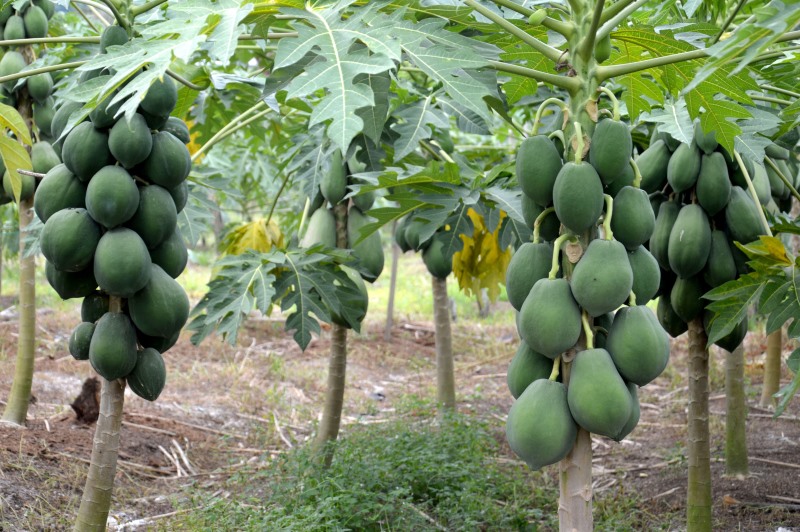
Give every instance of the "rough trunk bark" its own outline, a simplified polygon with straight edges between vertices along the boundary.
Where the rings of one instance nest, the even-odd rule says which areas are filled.
[[[745,399],[744,376],[744,347],[741,345],[732,352],[728,352],[726,356],[726,446],[725,450],[726,474],[743,478],[749,474],[746,434],[746,428],[747,408]]]
[[[395,220],[392,226],[392,259],[390,283],[387,308],[387,314],[384,335],[384,340],[388,343],[391,339],[391,333],[393,326],[393,317],[395,297],[396,287],[396,281],[400,254],[401,250],[395,241],[395,233],[397,229],[397,221]]]
[[[17,356],[13,383],[3,416],[3,420],[18,425],[25,425],[29,406],[34,370],[35,340],[35,319],[36,315],[35,294],[35,254],[24,258],[25,250],[24,238],[20,237],[19,258],[20,264],[19,287],[19,330]],[[33,203],[32,199],[19,202],[19,225],[21,234],[32,221],[32,209]]]
[[[346,376],[347,342],[347,328],[334,324],[332,328],[332,336],[327,385],[324,408],[315,442],[316,449],[322,453],[322,457],[326,466],[330,465],[333,455],[332,448],[329,444],[337,439],[340,427]]]
[[[447,279],[441,279],[431,276],[432,280],[435,328],[435,336],[437,371],[437,401],[441,411],[454,411],[456,402],[455,395],[454,363],[453,362],[449,299],[447,293]]]
[[[90,465],[74,528],[74,532],[105,531],[110,508],[117,462],[126,382],[122,379],[108,381],[101,377],[101,387],[100,410],[94,437]],[[109,304],[109,312],[121,312],[121,298],[111,297]]]
[[[782,347],[782,329],[779,329],[769,334],[767,338],[767,347],[764,371],[764,379],[760,404],[764,407],[775,406],[776,401],[772,396],[779,390],[780,384],[780,379]]]
[[[689,397],[688,420],[688,483],[687,506],[687,532],[704,532],[712,530],[712,504],[710,458],[709,409],[708,401],[709,394],[707,337],[701,319],[697,318],[689,323],[689,341],[688,345],[689,361]]]

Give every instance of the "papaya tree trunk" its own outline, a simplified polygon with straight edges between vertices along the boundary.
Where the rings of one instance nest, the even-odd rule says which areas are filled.
[[[396,280],[397,276],[399,259],[401,250],[395,241],[395,235],[397,228],[397,221],[395,220],[392,225],[392,258],[390,282],[387,309],[387,314],[384,332],[384,340],[388,343],[391,339],[391,332],[393,328],[393,318],[396,287]]]
[[[329,443],[337,439],[340,427],[346,378],[347,341],[347,328],[333,323],[332,327],[327,386],[322,416],[314,445],[326,466],[330,465],[333,455],[333,450]],[[341,249],[347,248],[347,213],[348,207],[346,202],[341,202],[334,207],[334,212],[336,223],[336,245]]]
[[[746,437],[746,428],[747,408],[745,399],[744,378],[744,348],[742,344],[732,352],[728,352],[726,356],[726,445],[725,449],[726,473],[733,476],[744,477],[749,473]]]
[[[437,401],[441,412],[455,410],[455,390],[454,367],[452,349],[452,338],[450,318],[450,309],[447,291],[447,280],[431,276],[432,281],[434,314],[437,375]]]
[[[767,346],[764,370],[764,378],[760,403],[764,407],[775,406],[775,400],[772,396],[779,390],[780,384],[780,379],[782,347],[782,329],[780,328],[767,335]]]
[[[2,297],[2,280],[4,261],[4,248],[3,241],[4,235],[3,226],[0,222],[0,297]]]
[[[592,502],[593,498],[592,481],[592,459],[591,436],[589,432],[579,426],[575,444],[572,449],[563,460],[559,462],[559,530],[565,532],[570,531],[589,531],[593,529]],[[570,363],[562,363],[562,381],[567,387],[569,382]]]
[[[710,460],[709,409],[709,381],[708,377],[709,361],[708,352],[706,348],[707,338],[701,318],[696,318],[689,323],[688,334],[689,378],[688,437],[688,482],[687,505],[687,532],[704,532],[712,530],[712,502]]]
[[[101,394],[98,419],[93,442],[90,465],[74,528],[75,532],[105,531],[110,508],[119,449],[120,436],[126,381],[122,379],[109,381],[101,377]],[[121,312],[121,298],[111,296],[109,304],[109,312]]]
[[[8,400],[3,416],[4,421],[19,425],[25,425],[30,400],[34,368],[36,315],[35,294],[35,254],[25,257],[25,249],[24,238],[20,236],[19,253],[20,268],[19,281],[19,323],[17,357],[13,382]],[[32,199],[21,201],[19,205],[19,219],[20,235],[32,221]]]

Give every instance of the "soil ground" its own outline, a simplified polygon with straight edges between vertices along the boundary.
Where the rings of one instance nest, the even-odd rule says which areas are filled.
[[[231,496],[220,489],[220,481],[241,467],[256,466],[266,448],[276,455],[303,444],[312,434],[323,402],[329,340],[327,330],[302,353],[277,318],[251,318],[234,348],[213,338],[198,346],[191,345],[188,332],[168,354],[168,385],[158,401],[150,404],[127,391],[118,473],[112,510],[113,521],[130,530],[164,526],[170,517],[157,517],[176,511],[190,489]],[[85,379],[94,375],[88,363],[73,360],[66,349],[70,332],[80,319],[75,305],[61,309],[41,309],[38,314],[38,343],[32,405],[26,429],[0,425],[0,531],[68,529],[77,509],[90,454],[94,427],[78,423],[70,406]],[[766,531],[800,529],[800,400],[795,399],[781,419],[773,419],[770,411],[758,407],[765,337],[751,332],[746,341],[749,416],[748,441],[751,474],[743,479],[724,477],[724,357],[714,349],[710,360],[714,530]],[[621,445],[604,438],[594,438],[594,482],[596,492],[635,498],[661,529],[685,529],[686,471],[686,336],[674,340],[670,366],[660,378],[641,390],[642,417],[638,427]],[[398,317],[389,342],[383,339],[382,315],[376,315],[350,343],[343,432],[355,423],[377,423],[393,417],[399,403],[434,396],[435,360],[432,322]],[[491,421],[499,441],[504,441],[504,419],[512,401],[505,384],[506,368],[517,346],[514,325],[490,325],[480,321],[460,319],[453,324],[459,410]],[[17,324],[13,310],[0,314],[0,397],[6,398],[11,385],[16,349]],[[500,459],[517,460],[506,446]],[[553,466],[545,471],[557,481]]]

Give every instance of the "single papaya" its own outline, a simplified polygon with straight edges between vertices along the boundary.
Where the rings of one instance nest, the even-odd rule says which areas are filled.
[[[631,307],[624,307],[617,311],[608,334],[606,349],[610,354],[619,373],[625,380],[643,386],[651,382],[663,372],[669,360],[670,346],[668,334],[660,324],[655,314],[644,304]]]
[[[396,244],[400,249],[402,253],[408,252],[411,248],[408,244],[405,238],[405,225],[408,219],[404,217],[398,221],[394,227],[394,239]]]
[[[701,167],[695,190],[698,202],[709,216],[713,216],[724,209],[730,198],[731,185],[726,163],[722,154],[718,152],[714,152],[709,155],[703,155],[701,161]]]
[[[94,332],[95,324],[87,322],[82,322],[74,329],[69,339],[68,348],[71,355],[77,360],[88,360],[91,338]]]
[[[149,336],[170,337],[182,328],[188,319],[189,309],[189,300],[182,286],[157,265],[152,265],[148,284],[128,299],[128,308],[132,320],[138,330]]]
[[[635,296],[637,304],[642,305],[655,298],[659,290],[661,279],[661,269],[656,259],[644,246],[641,246],[632,251],[628,251],[628,258],[633,275],[633,281],[632,290]]]
[[[710,252],[711,242],[711,230],[708,218],[702,208],[695,204],[689,204],[681,208],[670,234],[668,249],[668,258],[670,269],[682,278],[688,278],[700,272],[705,266]]]
[[[519,322],[519,335],[534,350],[553,359],[558,355],[574,346],[580,335],[582,326],[580,309],[571,292],[569,282],[564,279],[552,279],[544,278],[535,283],[520,309]]]
[[[191,141],[191,135],[187,124],[181,118],[170,116],[167,121],[162,130],[171,133],[185,144],[189,144]]]
[[[124,28],[118,25],[110,25],[101,33],[100,48],[101,53],[106,53],[109,46],[121,46],[128,42],[128,33]]]
[[[624,168],[619,177],[612,182],[607,184],[605,187],[605,192],[614,197],[625,187],[634,185],[635,175],[632,166],[628,163]]]
[[[323,196],[332,206],[342,201],[347,192],[347,172],[340,149],[336,149],[333,153],[328,171],[325,172],[320,183],[320,189]]]
[[[0,10],[0,25],[5,25],[10,18],[15,13],[14,9],[11,4],[8,4]]]
[[[626,385],[616,368],[609,352],[604,349],[597,348],[578,352],[571,365],[569,385],[567,392],[569,410],[577,424],[590,432],[609,437],[613,437],[620,433],[626,424],[632,412],[631,397]]]
[[[62,209],[49,217],[42,230],[40,240],[40,245],[42,253],[48,261],[52,263],[55,268],[67,272],[77,272],[84,269],[91,264],[101,236],[100,228],[85,209]]]
[[[730,333],[716,342],[714,344],[729,352],[733,352],[736,348],[740,346],[744,340],[748,331],[748,319],[746,316],[736,325]],[[712,313],[708,311],[704,313],[704,328],[707,334],[710,332],[710,325]]]
[[[634,430],[637,425],[640,418],[640,405],[638,397],[638,386],[630,382],[626,383],[626,385],[631,397],[631,415],[623,428],[617,434],[611,437],[616,441],[619,442],[621,441]]]
[[[309,219],[305,234],[299,243],[300,247],[308,248],[318,244],[331,248],[336,247],[336,224],[333,212],[325,207],[322,207],[313,212]]]
[[[630,161],[633,145],[631,134],[629,128],[625,123],[606,118],[599,121],[595,128],[590,144],[589,157],[590,164],[594,167],[605,186],[613,182],[623,174]]]
[[[574,445],[577,434],[577,426],[570,413],[567,398],[567,391],[563,384],[547,379],[538,379],[529,385],[514,403],[509,411],[506,424],[506,435],[510,448],[534,470],[559,462],[570,452]]]
[[[664,329],[674,338],[679,336],[688,330],[688,324],[680,318],[672,307],[670,300],[670,294],[667,292],[662,292],[658,302],[657,311],[657,318]]]
[[[670,157],[667,169],[667,180],[675,193],[679,193],[691,189],[697,181],[699,175],[701,162],[701,151],[695,144],[681,144]]]
[[[771,189],[772,195],[779,199],[786,199],[790,194],[790,190],[774,169],[770,165],[766,165],[766,172]],[[746,190],[747,188],[746,184],[742,188]]]
[[[13,15],[7,20],[3,29],[4,35],[4,39],[11,40],[18,40],[26,38],[26,31],[23,17],[17,15]],[[11,52],[6,52],[6,56],[9,53],[18,53],[13,51]],[[12,85],[16,83],[11,81]],[[5,86],[9,88],[9,85]]]
[[[724,232],[719,230],[712,231],[711,247],[707,263],[703,275],[704,281],[712,288],[719,286],[737,277],[737,270],[736,266],[728,239]]]
[[[551,374],[553,365],[553,361],[549,358],[533,350],[522,340],[507,370],[507,382],[509,390],[516,400],[533,381],[540,379],[547,379]]]
[[[177,87],[171,77],[165,74],[161,79],[157,79],[150,85],[145,96],[140,103],[140,108],[151,115],[168,118],[177,103],[178,95]]]
[[[358,208],[362,212],[366,212],[371,209],[374,204],[376,197],[374,191],[370,191],[365,193],[361,193],[357,195],[352,197],[354,206]]]
[[[524,194],[531,198],[534,202],[542,207],[548,206],[553,201],[553,188],[557,177],[562,167],[562,162],[560,154],[551,140],[545,135],[537,135],[526,138],[520,145],[516,154],[516,170],[517,180]]]
[[[573,271],[570,284],[571,290],[575,301],[593,317],[615,310],[629,298],[633,284],[633,275],[625,247],[620,243],[613,240],[606,240],[596,239],[591,241],[584,254],[578,262]]]
[[[429,273],[434,277],[440,279],[446,279],[452,272],[452,255],[448,255],[445,250],[445,241],[440,237],[434,236],[431,241],[430,245],[422,252],[422,259]]]
[[[52,76],[48,73],[43,73],[28,77],[26,82],[29,94],[37,103],[43,103],[52,93],[54,84]]]
[[[702,298],[707,289],[700,276],[685,278],[677,278],[670,294],[669,300],[673,310],[678,317],[685,322],[689,322],[700,314],[703,310],[705,302]]]
[[[185,207],[188,201],[189,193],[188,181],[184,181],[176,187],[168,189],[168,191],[174,202],[176,209],[176,211],[179,215]]]
[[[51,262],[46,261],[45,272],[48,282],[60,297],[65,300],[73,298],[84,297],[94,292],[98,286],[93,274],[93,270],[91,266],[77,272],[66,272],[56,269]]]
[[[166,132],[165,127],[169,119],[169,115],[159,116],[161,115],[154,115],[144,110],[141,106],[137,109],[137,113],[143,116],[149,128],[153,130],[157,130],[161,132]]]
[[[131,219],[139,207],[140,193],[136,183],[127,171],[120,166],[106,166],[98,171],[91,179],[86,190],[86,208],[94,220],[108,229],[113,228],[126,222]]]
[[[633,250],[650,240],[655,228],[655,216],[647,193],[642,189],[629,186],[619,191],[613,202],[613,214],[611,220],[611,228],[615,239],[620,242],[629,250]]]
[[[61,161],[50,143],[45,141],[40,141],[34,143],[31,149],[31,156],[32,168],[34,172],[45,174],[55,167],[61,164]]]
[[[508,299],[512,306],[519,311],[535,283],[540,279],[546,278],[551,268],[553,251],[553,246],[545,242],[538,243],[524,243],[517,249],[509,262],[506,272],[506,288]]]
[[[696,120],[694,124],[694,143],[701,149],[704,154],[709,155],[713,154],[719,145],[716,139],[715,131],[713,129],[708,132],[703,131],[700,120]]]
[[[610,34],[607,34],[601,38],[596,40],[595,43],[594,56],[597,63],[602,63],[609,59],[611,54],[611,43]]]
[[[135,113],[130,119],[124,118],[116,122],[110,130],[108,139],[109,149],[114,158],[125,168],[129,169],[144,161],[150,155],[153,145],[153,136],[143,117]]]
[[[164,353],[173,347],[177,343],[180,338],[180,330],[176,331],[171,337],[158,337],[146,335],[137,330],[137,338],[140,345],[144,348],[152,348],[156,350],[160,353]]]
[[[137,232],[149,249],[155,248],[175,232],[177,225],[177,212],[175,204],[169,192],[164,188],[157,185],[150,185],[139,188],[139,199],[138,206],[133,215],[124,225]]]
[[[356,289],[345,294],[340,294],[342,306],[351,310],[355,315],[356,321],[361,323],[365,317],[368,309],[369,298],[367,288],[359,272],[353,268],[342,265],[340,268],[354,284]],[[352,328],[350,324],[337,312],[331,308],[331,321],[335,324],[348,328]],[[338,287],[342,286],[341,281],[335,280],[334,285]]]
[[[654,231],[649,243],[649,249],[651,253],[656,259],[661,267],[666,270],[670,269],[668,257],[668,248],[671,233],[680,211],[680,205],[675,201],[668,201],[661,204],[655,225]]]
[[[351,207],[348,212],[347,225],[348,244],[352,249],[358,265],[366,281],[375,282],[383,270],[385,259],[379,231],[375,232],[359,243],[355,243],[360,239],[360,229],[369,224],[371,219],[363,214],[357,207]],[[437,273],[441,274],[446,264],[445,258],[441,256],[437,258],[430,256],[430,260],[436,262],[438,269]]]
[[[740,187],[734,186],[731,191],[731,196],[728,205],[725,210],[725,220],[732,239],[741,243],[746,244],[756,240],[763,232],[758,208],[748,193]]]
[[[101,101],[97,105],[89,114],[90,121],[95,128],[100,129],[104,129],[112,127],[118,120],[117,114],[125,101],[114,101],[117,95],[117,90],[107,96]]]
[[[594,226],[597,222],[603,210],[604,196],[602,183],[597,173],[592,165],[584,162],[579,163],[567,162],[558,174],[553,189],[553,202],[557,216],[563,225],[571,231],[579,234]]]
[[[82,182],[61,163],[47,172],[35,191],[34,200],[34,210],[39,219],[44,223],[56,212],[69,208],[85,208],[86,185]]]
[[[188,251],[180,231],[177,227],[172,235],[156,247],[150,250],[150,254],[152,262],[160,267],[173,278],[177,278],[184,270],[188,262]]]
[[[413,251],[420,251],[429,245],[431,238],[425,235],[424,234],[425,227],[430,224],[426,221],[421,219],[416,218],[410,220],[406,225],[404,238]]]
[[[55,4],[49,0],[33,0],[32,4],[37,6],[41,8],[46,15],[47,19],[51,19],[55,12]]]
[[[109,297],[99,292],[94,292],[84,297],[81,304],[81,320],[84,322],[94,323],[108,311],[109,307]]]
[[[152,147],[148,156],[141,164],[140,168],[141,172],[136,174],[141,176],[153,183],[168,189],[178,187],[187,177],[191,169],[191,157],[185,144],[169,132],[160,131],[152,136]]]
[[[754,173],[751,175],[752,181],[761,205],[766,205],[770,202],[772,195],[771,187],[768,175],[765,168],[761,165],[755,163],[754,168]]]
[[[70,101],[65,101],[56,110],[53,116],[51,124],[51,134],[55,139],[59,140],[66,127],[73,112],[75,112],[82,108],[82,103]]]
[[[99,319],[91,339],[89,351],[89,359],[96,372],[107,380],[113,380],[127,376],[135,367],[137,360],[136,337],[134,328],[128,316],[122,313],[109,313]]]
[[[662,140],[656,140],[634,160],[637,165],[642,176],[640,187],[648,193],[653,193],[662,189],[667,181],[667,174],[669,162],[671,158],[671,153],[666,143]]]
[[[112,163],[112,158],[108,146],[108,136],[105,132],[95,129],[91,122],[84,122],[74,127],[68,134],[64,141],[62,152],[63,162],[71,172],[84,182],[88,182],[95,173],[105,166]]]
[[[136,232],[123,227],[108,230],[101,238],[96,250],[93,268],[95,277],[99,284],[100,288],[109,294],[120,297],[130,297],[146,286],[150,279],[152,262],[145,244]]]
[[[784,160],[789,160],[791,156],[791,152],[787,148],[782,147],[775,143],[769,143],[765,148],[765,155],[773,159]]]
[[[137,352],[137,359],[136,364],[133,369],[127,377],[127,383],[135,394],[144,399],[150,401],[155,401],[163,390],[166,382],[166,370],[162,355],[156,349],[150,348],[146,348]]]
[[[25,30],[26,38],[42,38],[48,35],[48,18],[45,12],[39,7],[31,4],[25,12],[23,19],[23,23]]]

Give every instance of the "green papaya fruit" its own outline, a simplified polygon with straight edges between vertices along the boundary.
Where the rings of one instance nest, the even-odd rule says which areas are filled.
[[[660,140],[665,143],[670,152],[673,152],[680,146],[681,142],[675,138],[665,131],[662,131],[655,128],[653,132],[653,136],[651,138],[651,144],[656,141]]]
[[[553,241],[558,237],[560,230],[561,224],[555,212],[552,211],[544,217],[540,224],[539,234],[540,238],[546,241]],[[545,209],[536,203],[526,195],[522,193],[521,197],[522,203],[522,213],[526,223],[530,229],[535,229],[535,220],[543,213]]]
[[[713,216],[724,209],[730,198],[731,185],[727,167],[723,155],[718,152],[714,152],[709,155],[703,155],[701,161],[701,167],[695,190],[698,202],[709,216]]]
[[[766,205],[770,202],[772,195],[771,187],[768,175],[765,168],[761,165],[756,164],[754,167],[754,172],[751,176],[752,181],[761,205]]]
[[[61,164],[61,161],[50,143],[45,141],[40,141],[34,143],[31,149],[31,156],[32,168],[34,172],[45,174],[55,167]]]
[[[656,219],[654,231],[649,243],[649,250],[656,259],[661,267],[666,270],[670,269],[668,257],[668,248],[671,233],[680,211],[680,205],[675,201],[667,201],[660,206],[658,215]]]
[[[35,5],[31,5],[26,11],[23,18],[23,22],[27,39],[28,38],[42,38],[48,35],[48,18],[45,12],[39,7]]]
[[[113,161],[108,146],[108,135],[103,131],[96,129],[91,122],[83,122],[74,127],[68,134],[64,141],[62,152],[63,162],[71,172],[84,182],[88,182],[96,172]]]
[[[126,222],[131,219],[138,209],[140,201],[140,193],[135,181],[125,169],[120,166],[106,166],[98,171],[91,179],[86,190],[86,208],[94,220],[107,228],[113,228]]]
[[[730,179],[733,185],[746,189],[748,186],[742,170],[736,161],[728,163]],[[744,168],[752,180],[755,170],[755,163],[748,158],[742,157]]]
[[[541,207],[545,207],[553,202],[553,188],[557,177],[562,167],[562,162],[560,154],[551,140],[545,135],[535,135],[524,140],[518,148],[515,160],[517,180],[523,192]]]
[[[611,220],[611,228],[615,239],[620,242],[629,250],[633,250],[650,240],[655,228],[655,216],[647,193],[642,189],[629,186],[619,191],[613,202],[613,214]]]
[[[631,397],[626,385],[616,368],[609,352],[604,349],[597,348],[578,352],[571,365],[569,386],[567,392],[569,409],[575,422],[589,432],[609,437],[613,437],[621,432],[630,417],[632,410]]]
[[[729,352],[733,352],[736,348],[740,346],[744,340],[748,331],[748,318],[744,317],[733,329],[730,333],[716,342],[714,344]],[[708,311],[704,313],[704,328],[707,334],[710,332],[710,325],[712,313]]]
[[[159,245],[150,250],[150,256],[153,263],[159,266],[168,274],[173,278],[179,277],[186,267],[188,260],[188,251],[180,231],[177,227],[172,235]]]
[[[731,196],[728,205],[725,210],[725,219],[728,229],[733,240],[745,244],[749,243],[758,239],[759,235],[763,234],[763,230],[759,213],[758,208],[748,193],[740,187],[734,186],[731,191]]]
[[[633,147],[632,137],[629,128],[625,123],[607,118],[598,121],[592,136],[589,153],[589,161],[599,175],[604,185],[611,183],[623,175],[625,169],[629,164]]]
[[[141,173],[136,173],[152,182],[168,189],[178,187],[187,177],[191,169],[191,157],[185,144],[171,133],[164,131],[159,131],[152,136],[152,147],[148,156],[141,164]]]
[[[93,265],[95,277],[101,289],[111,295],[122,297],[130,297],[145,287],[150,279],[152,262],[146,246],[138,234],[130,229],[122,227],[118,227],[104,233],[97,246]]]
[[[170,133],[180,140],[185,144],[189,144],[191,141],[191,136],[188,125],[181,119],[177,117],[170,116],[167,121],[162,130]]]
[[[430,245],[426,247],[422,254],[423,261],[429,273],[433,276],[439,279],[446,279],[452,272],[452,256],[447,254],[445,250],[445,243],[442,238],[433,237],[431,241]]]
[[[96,372],[107,380],[114,380],[127,376],[135,367],[137,360],[137,350],[135,330],[128,316],[122,313],[109,313],[99,319],[91,339],[89,351],[89,359]]]
[[[374,191],[370,191],[365,193],[361,193],[352,197],[354,206],[358,208],[362,212],[367,212],[373,207],[376,197]]]
[[[635,384],[628,382],[626,385],[631,397],[631,414],[628,420],[619,433],[611,437],[616,441],[620,442],[634,430],[638,423],[640,418],[640,405],[638,397],[638,388]]]
[[[347,192],[347,170],[344,163],[341,151],[337,149],[333,153],[329,169],[324,175],[320,183],[320,189],[325,199],[333,206],[342,201]]]
[[[694,123],[694,142],[702,151],[706,155],[710,155],[715,152],[715,151],[719,145],[716,139],[716,135],[713,129],[706,133],[703,130],[700,120],[696,120]]]
[[[601,38],[596,40],[595,43],[594,56],[597,63],[602,63],[609,59],[611,54],[611,43],[610,34],[607,34]]]
[[[628,258],[633,275],[633,280],[632,291],[635,296],[637,304],[642,305],[655,298],[659,290],[661,279],[661,269],[656,259],[643,245],[636,249],[628,252]]]
[[[127,383],[133,392],[140,397],[149,401],[155,401],[163,390],[166,382],[166,370],[162,355],[155,349],[149,347],[137,352],[137,358],[136,363],[133,369],[127,377]]]
[[[55,139],[59,140],[66,127],[73,112],[75,112],[82,108],[82,104],[78,102],[66,101],[61,104],[61,106],[54,113],[51,124],[51,134]]]
[[[172,235],[177,226],[177,210],[172,197],[166,189],[157,185],[139,187],[139,200],[138,205],[132,217],[125,223],[126,227],[134,230],[141,238],[149,249],[155,248]],[[87,190],[87,204],[88,202],[88,188]]]
[[[149,87],[145,96],[141,101],[139,105],[142,110],[151,115],[159,117],[169,117],[174,108],[177,103],[178,95],[177,87],[171,77],[165,74],[160,79],[156,79]]]
[[[406,223],[409,218],[401,218],[397,223],[394,228],[394,237],[396,245],[400,248],[401,252],[405,253],[411,249],[405,238]]]
[[[40,103],[44,102],[52,93],[54,84],[52,76],[48,73],[43,73],[28,77],[26,81],[29,95],[37,102]]]
[[[24,201],[29,199],[34,196],[36,184],[35,179],[33,176],[25,174],[19,174],[21,181],[20,200]],[[10,198],[14,199],[14,192],[12,187],[11,176],[7,169],[5,170],[2,179],[2,187],[6,195]]]
[[[3,28],[4,34],[4,39],[11,40],[18,40],[26,38],[26,31],[23,17],[16,15],[12,15],[8,20]],[[17,82],[9,82],[13,85]],[[10,52],[6,52],[7,55]],[[9,85],[5,86],[9,88]]]
[[[144,161],[149,156],[153,146],[153,136],[144,118],[138,114],[134,114],[130,119],[124,118],[117,121],[110,130],[108,139],[109,149],[114,158],[125,168],[129,169]]]
[[[108,311],[109,307],[109,297],[99,292],[94,292],[84,297],[81,304],[81,320],[84,322],[94,323]]]
[[[659,322],[671,337],[675,338],[688,331],[688,324],[680,318],[672,307],[668,293],[663,293],[659,298],[657,309],[657,315]]]
[[[91,338],[94,332],[95,327],[95,323],[82,322],[74,329],[69,339],[68,348],[71,355],[77,360],[88,360]]]
[[[176,211],[179,215],[183,210],[188,202],[189,194],[189,187],[187,181],[184,181],[176,187],[167,190],[172,198],[176,208]]]
[[[63,209],[50,216],[42,229],[40,240],[40,245],[42,253],[45,257],[56,269],[67,272],[77,272],[84,269],[91,264],[101,236],[100,228],[85,209]]]
[[[633,275],[625,247],[620,243],[613,240],[594,239],[590,243],[574,268],[570,283],[572,294],[575,300],[590,316],[595,317],[615,310],[629,298],[633,284]]]
[[[787,160],[791,158],[791,153],[789,150],[774,143],[768,144],[765,149],[765,155],[773,159],[783,160]]]
[[[346,298],[341,301],[342,305],[355,312],[356,316],[356,320],[360,323],[366,315],[368,308],[369,299],[367,287],[359,272],[353,268],[342,265],[340,268],[355,285],[356,292],[347,294]],[[331,320],[333,323],[347,328],[351,328],[350,324],[338,313],[331,308]],[[333,282],[337,287],[342,285],[337,279]]]
[[[596,224],[603,210],[604,196],[602,183],[593,166],[585,162],[579,163],[567,162],[558,174],[553,189],[553,201],[557,217],[566,228],[575,233],[580,234],[592,227]]]
[[[117,91],[115,91],[97,104],[97,106],[90,112],[89,117],[93,126],[98,129],[104,129],[112,127],[118,120],[117,114],[125,101],[114,101],[117,95]]]
[[[324,207],[322,207],[313,212],[309,219],[307,228],[305,233],[299,244],[302,247],[307,248],[319,244],[332,248],[336,248],[336,224],[333,212]]]
[[[670,157],[667,169],[667,180],[675,193],[679,193],[691,189],[697,181],[699,175],[701,162],[701,151],[695,144],[681,144]]]
[[[0,76],[7,76],[20,73],[27,65],[25,59],[22,54],[13,50],[5,52],[0,60]],[[3,86],[10,94],[13,90],[17,83],[17,80],[3,82]],[[6,26],[6,31],[8,33],[9,25],[14,18],[13,16]],[[23,30],[23,37],[14,37],[14,39],[21,38],[25,39]],[[6,39],[12,39],[8,37],[6,32]]]
[[[385,259],[380,234],[376,231],[359,243],[355,243],[360,239],[360,229],[370,223],[371,219],[363,214],[357,207],[353,206],[348,210],[347,227],[348,246],[352,249],[358,265],[365,279],[370,282],[374,282],[380,275],[383,269]],[[435,257],[431,256],[430,260],[436,263],[437,273],[442,274],[446,261],[443,256]],[[438,254],[441,255],[441,247]]]
[[[772,193],[776,198],[783,199],[789,198],[790,190],[774,169],[770,165],[766,165],[766,172]],[[746,186],[741,188],[746,190]]]
[[[106,53],[108,47],[110,46],[123,45],[128,42],[128,33],[124,28],[118,25],[107,26],[101,35],[100,48],[101,53]]]
[[[610,354],[619,373],[625,380],[643,386],[651,382],[663,372],[669,360],[670,348],[669,336],[659,322],[655,314],[645,304],[632,307],[624,307],[617,311],[608,334],[606,349]]]
[[[0,10],[0,25],[5,25],[10,18],[10,17],[14,15],[14,9],[11,4],[8,4]]]
[[[671,232],[668,247],[668,258],[670,269],[676,273],[679,277],[686,278],[693,276],[701,271],[705,266],[710,252],[711,240],[711,229],[707,215],[699,205],[689,204],[681,208]]]
[[[669,299],[672,308],[679,318],[687,323],[699,315],[703,311],[705,302],[702,298],[703,295],[708,289],[703,282],[700,276],[685,278],[678,278],[673,286]]]
[[[577,434],[577,426],[570,413],[567,398],[567,391],[563,384],[545,379],[538,379],[529,385],[513,404],[509,412],[506,424],[506,435],[510,448],[534,470],[559,462],[570,452],[574,445]]]
[[[631,165],[627,164],[624,168],[618,178],[612,182],[605,185],[606,193],[614,197],[625,187],[633,185],[635,178],[635,174]]]
[[[188,319],[189,309],[189,300],[181,285],[157,265],[153,264],[150,271],[149,282],[141,289],[128,299],[128,308],[132,322],[138,330],[149,336],[170,338],[182,328]]]
[[[703,275],[704,280],[712,289],[736,278],[737,274],[736,266],[728,239],[724,232],[719,230],[713,230],[712,235],[711,246],[708,260]]]
[[[648,193],[653,193],[662,189],[667,181],[667,175],[669,162],[671,158],[671,153],[666,143],[662,140],[658,140],[653,143],[636,158],[635,161],[642,177],[640,187]]]
[[[534,350],[553,359],[558,355],[574,346],[580,335],[582,326],[580,309],[572,295],[568,281],[564,279],[552,279],[544,278],[535,283],[521,308],[519,318],[519,333],[522,339]]]
[[[430,242],[430,237],[423,241],[423,228],[429,223],[420,219],[411,219],[406,225],[404,238],[413,251],[422,251]]]
[[[55,12],[55,4],[49,0],[33,0],[32,4],[37,6],[41,8],[46,15],[47,19],[51,19]]]
[[[88,267],[78,272],[66,272],[56,269],[51,262],[46,261],[45,268],[45,272],[48,282],[58,295],[63,300],[80,297],[84,297],[94,292],[98,286],[93,274],[92,267]]]
[[[48,137],[52,137],[52,122],[55,114],[54,101],[52,97],[48,97],[42,102],[33,103],[33,117],[35,125],[43,136]]]
[[[520,310],[532,287],[538,280],[547,277],[552,265],[553,246],[545,242],[538,243],[524,243],[517,249],[509,262],[506,272],[506,289],[509,302],[516,310]]]
[[[553,366],[553,361],[549,358],[533,350],[522,340],[507,370],[507,382],[509,390],[516,400],[533,381],[540,379],[546,379],[550,376]]]
[[[61,210],[69,208],[85,208],[86,185],[67,169],[65,165],[60,164],[48,171],[36,189],[34,197],[34,210],[41,222],[46,222],[52,215]]]

